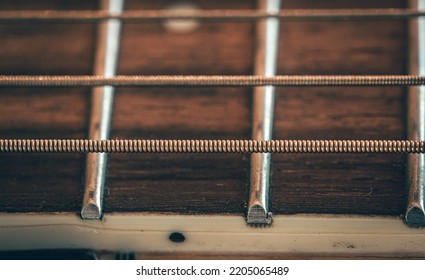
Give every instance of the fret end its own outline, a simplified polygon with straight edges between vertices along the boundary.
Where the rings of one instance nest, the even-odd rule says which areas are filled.
[[[91,203],[87,204],[86,204],[81,211],[81,218],[84,219],[100,219],[101,217],[101,212],[99,207],[98,206],[98,205]]]
[[[406,212],[405,219],[405,223],[410,227],[424,227],[425,225],[425,216],[424,209],[417,206],[413,206]]]
[[[267,212],[264,208],[259,205],[254,205],[248,210],[247,219],[247,224],[251,225],[252,226],[267,226],[272,224],[272,214],[271,212]]]

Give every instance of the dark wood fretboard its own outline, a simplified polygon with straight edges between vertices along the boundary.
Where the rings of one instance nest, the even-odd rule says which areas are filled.
[[[114,154],[109,157],[105,199],[105,212],[153,212],[209,214],[245,213],[248,196],[249,156],[237,154]],[[400,216],[406,208],[405,155],[336,155],[315,154],[311,155],[272,155],[271,210],[276,214],[311,213],[386,215]],[[116,93],[110,138],[189,139],[251,139],[251,88],[165,88],[118,88]],[[281,23],[277,74],[358,74],[407,74],[407,20],[370,20],[366,21],[310,21]],[[273,139],[406,139],[406,87],[306,87],[302,88],[277,88]],[[169,33],[162,23],[123,23],[121,46],[117,73],[124,75],[249,75],[253,73],[255,45],[255,24],[251,21],[238,22],[202,22],[196,31],[186,34]],[[93,68],[96,23],[44,23],[30,24],[1,24],[0,75],[91,75]],[[84,156],[72,154],[3,154],[0,158],[0,212],[80,212],[83,193]],[[0,88],[0,138],[87,138],[90,101],[90,88]],[[281,8],[405,8],[405,1],[341,1],[285,0]],[[97,1],[39,1],[36,9],[69,10],[97,9]],[[255,9],[255,1],[222,1],[204,0],[196,3],[206,9]],[[125,9],[160,9],[166,7],[169,1],[134,1],[128,0]],[[34,9],[33,1],[0,1],[0,9]]]

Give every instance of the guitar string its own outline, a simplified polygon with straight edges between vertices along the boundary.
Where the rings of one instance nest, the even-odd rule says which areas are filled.
[[[149,140],[139,139],[121,140],[117,139],[111,140],[73,139],[0,139],[0,153],[425,153],[425,141],[409,140]]]
[[[0,152],[156,152],[250,152],[293,153],[310,152],[314,153],[367,152],[373,153],[381,152],[424,153],[424,145],[422,141],[402,140],[272,140],[268,141],[246,140],[75,140],[71,139],[63,140],[39,139],[31,140],[12,139],[8,140],[0,140]],[[98,86],[102,85],[125,86],[258,86],[266,85],[283,86],[342,86],[423,85],[425,78],[420,76],[397,75],[377,76],[350,76],[280,76],[270,77],[246,76],[119,76],[111,78],[92,76],[0,76],[0,86]],[[334,17],[384,16],[386,12],[397,17],[423,16],[423,12],[404,9],[373,9],[366,11],[346,10],[332,11]],[[134,13],[123,14],[119,17],[109,14],[102,14],[94,11],[85,14],[80,12],[76,14],[68,13],[73,19],[81,19],[91,17],[96,20],[114,18],[130,19],[136,17],[150,16],[168,18],[174,16],[169,14],[156,11],[144,11],[145,15]],[[295,10],[290,12],[286,11],[276,14],[263,14],[250,11],[246,18],[263,18],[267,17],[290,18],[320,18],[332,16],[324,10],[314,12],[304,10],[298,14]],[[15,16],[24,18],[41,16],[45,19],[52,19],[58,15],[51,11],[37,14],[24,12],[18,14],[8,13],[0,13],[0,20],[11,19]],[[209,16],[216,17],[221,15],[212,13],[199,14],[173,15],[179,18],[193,18],[198,15],[204,18]],[[222,14],[227,18],[242,16],[244,11],[239,10],[232,14]],[[62,13],[61,18],[67,18]]]
[[[287,9],[274,13],[256,10],[206,10],[182,11],[156,10],[131,10],[125,11],[119,14],[105,11],[64,11],[56,10],[34,11],[0,11],[0,22],[45,21],[68,22],[94,22],[102,20],[117,19],[125,21],[153,21],[175,19],[185,19],[208,20],[227,21],[256,20],[268,18],[277,18],[281,20],[358,20],[377,19],[381,20],[398,19],[404,19],[425,16],[425,11],[413,9],[382,8],[380,9]]]
[[[414,86],[425,85],[425,76],[409,75],[281,75],[270,77],[247,75],[232,76],[230,75],[201,75],[197,76],[193,75],[160,75],[156,76],[144,75],[125,75],[109,77],[89,75],[63,76],[52,75],[46,76],[2,75],[0,78],[0,86],[15,87],[38,87],[51,86],[58,87],[79,86],[86,87],[111,85],[109,86],[144,86],[148,87],[167,86],[198,87],[205,86],[224,87],[228,86],[237,87],[260,86],[298,87],[309,86]]]

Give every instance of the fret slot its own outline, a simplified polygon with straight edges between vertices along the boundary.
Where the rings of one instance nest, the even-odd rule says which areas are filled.
[[[269,201],[270,169],[271,153],[263,154],[251,154],[250,179],[250,195],[248,204],[247,219],[247,224],[271,224],[272,220],[271,213],[268,209]],[[262,75],[266,77],[275,75],[278,50],[279,26],[279,20],[271,18],[257,22],[257,48],[255,58],[255,75]],[[253,110],[252,133],[252,138],[258,140],[271,140],[272,138],[274,107],[274,97],[275,91],[273,86],[264,86],[262,87],[255,87],[253,95]],[[259,0],[259,9],[272,13],[278,12],[280,7],[280,0]]]
[[[82,219],[98,219],[102,217],[102,212],[103,196],[106,174],[108,154],[104,153],[88,154],[86,160],[85,187],[81,215]],[[119,50],[120,34],[121,24],[119,20],[114,19],[99,24],[98,29],[98,35],[96,48],[94,74],[109,77],[115,76]],[[113,107],[114,93],[113,86],[93,87],[91,98],[91,106],[89,128],[89,139],[106,140],[109,136],[110,126]],[[103,0],[101,3],[101,9],[106,10],[111,13],[121,13],[123,6],[123,0]]]
[[[409,189],[408,202],[405,217],[405,222],[411,227],[425,226],[425,210],[424,206],[425,194],[425,154],[408,155],[407,185]],[[408,94],[408,139],[419,140],[425,140],[425,86],[410,87]],[[411,74],[420,75],[425,75],[425,18],[420,18],[410,22],[410,54],[409,52],[410,62],[409,69]],[[420,0],[412,0],[410,4],[414,8],[421,10],[425,10],[425,2]]]

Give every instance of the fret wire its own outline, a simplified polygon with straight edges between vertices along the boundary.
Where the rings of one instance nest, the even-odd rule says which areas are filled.
[[[233,140],[195,140],[181,139],[175,140],[165,139],[120,139],[106,140],[84,139],[0,139],[0,153],[328,153],[382,153],[425,153],[425,140]]]
[[[271,154],[266,153],[262,154],[252,154],[250,160],[250,189],[246,223],[255,225],[264,224],[268,225],[272,223],[272,214],[269,210],[269,202],[270,170]],[[279,21],[274,18],[269,18],[257,22],[256,31],[256,37],[255,70],[256,75],[272,76],[276,75],[276,69],[279,39]],[[252,130],[252,138],[258,140],[272,140],[275,91],[274,86],[254,87],[253,97]],[[279,11],[280,5],[280,0],[258,0],[259,9],[269,12],[274,12]]]
[[[82,219],[98,219],[102,217],[103,209],[103,197],[106,174],[108,154],[99,153],[97,154],[88,154],[86,160],[84,194],[81,212]],[[103,75],[107,77],[115,76],[119,50],[121,22],[119,20],[109,20],[98,25],[97,38],[95,53],[94,75]],[[110,86],[94,87],[91,93],[91,102],[89,126],[89,138],[103,140],[109,138],[110,127],[114,97],[114,88]],[[101,0],[101,9],[113,12],[118,12],[122,11],[124,5],[123,0]]]
[[[195,76],[191,75],[185,76],[178,75],[174,76],[167,75],[157,76],[148,76],[144,75],[136,76],[117,76],[111,77],[84,75],[78,76],[42,76],[0,75],[0,87],[46,87],[50,86],[55,87],[85,87],[104,86],[108,85],[117,87],[121,86],[158,87],[178,86],[185,87],[200,87],[204,86],[225,87],[238,87],[269,86],[290,87],[321,86],[414,86],[425,85],[425,76],[411,75],[280,75],[269,77],[250,75],[231,76],[227,75],[211,75]]]
[[[116,19],[124,21],[140,22],[157,21],[173,19],[191,19],[202,20],[235,21],[258,20],[268,18],[275,18],[288,21],[306,20],[387,20],[406,19],[425,16],[425,11],[416,9],[383,8],[381,9],[288,9],[273,13],[265,11],[255,10],[207,10],[185,11],[151,10],[131,10],[120,13],[114,13],[103,11],[62,11],[56,10],[34,11],[0,11],[0,22],[44,21],[67,22],[94,22],[103,20]]]
[[[407,163],[407,183],[409,191],[405,216],[405,220],[408,225],[416,227],[425,225],[425,172],[424,168],[425,164],[425,155],[409,155]],[[408,114],[407,119],[408,129],[408,138],[416,140],[425,140],[425,86],[413,87],[409,88],[407,101],[408,109],[407,107]],[[423,75],[425,74],[425,19],[421,18],[410,22],[409,31],[409,73]],[[425,9],[425,2],[421,0],[411,0],[410,5],[416,8]]]

